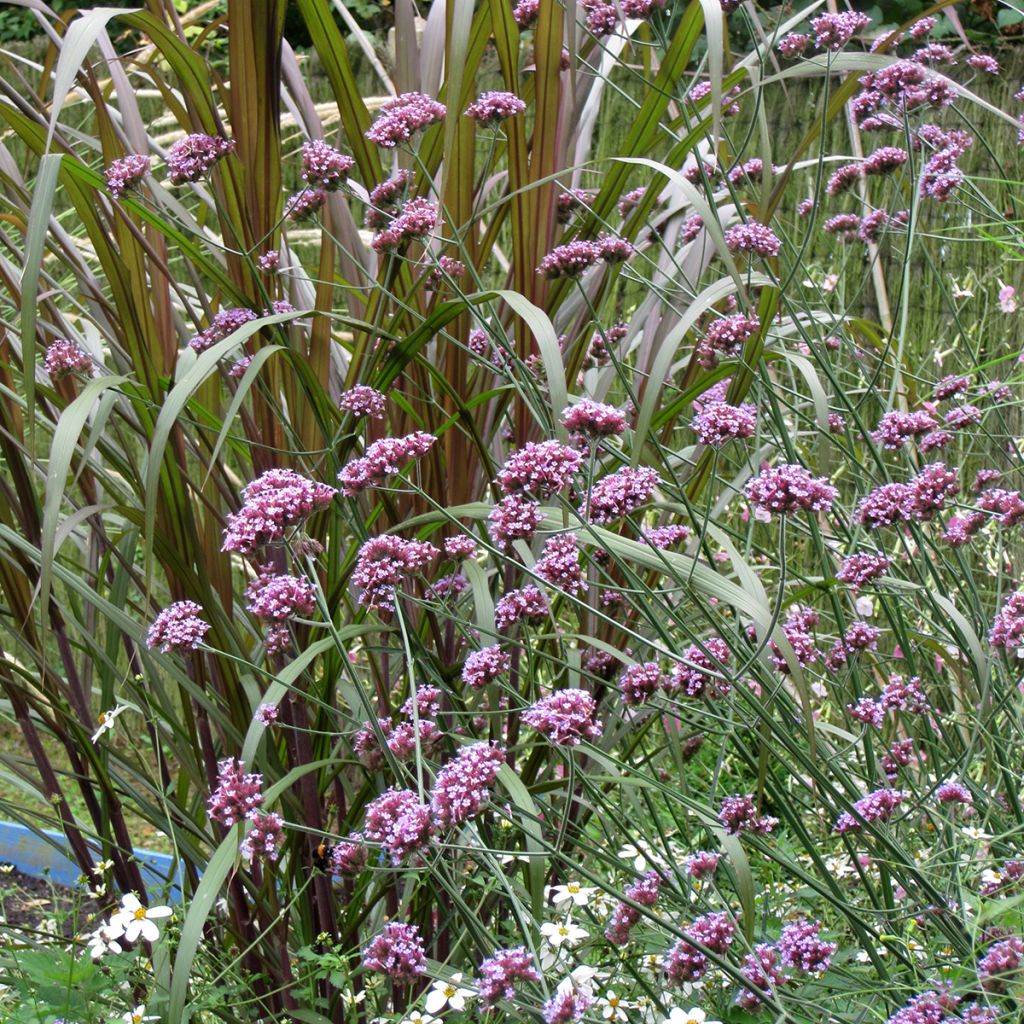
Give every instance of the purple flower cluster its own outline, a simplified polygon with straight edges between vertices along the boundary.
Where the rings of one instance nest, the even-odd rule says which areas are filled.
[[[603,478],[592,486],[581,507],[581,513],[587,516],[593,523],[602,524],[612,522],[637,510],[650,500],[660,480],[655,470],[649,467],[624,467]]]
[[[623,673],[620,681],[623,703],[627,706],[637,706],[647,703],[650,699],[664,683],[664,677],[660,667],[656,661],[628,666]]]
[[[753,951],[745,956],[740,969],[745,985],[737,995],[737,1004],[742,1008],[749,1011],[755,1011],[761,1008],[766,998],[771,998],[777,989],[791,980],[784,972],[780,960],[780,952],[778,947],[769,943],[759,943],[754,946]]]
[[[93,366],[93,360],[85,351],[72,341],[59,339],[52,342],[47,348],[44,359],[44,366],[51,379],[55,381],[76,373],[91,373]]]
[[[580,276],[601,258],[601,250],[596,242],[578,239],[556,247],[544,256],[537,268],[537,272],[551,279]]]
[[[857,800],[853,805],[856,816],[849,812],[842,812],[832,830],[839,834],[861,830],[861,819],[869,823],[888,820],[896,809],[906,798],[907,794],[901,790],[889,788],[881,788]]]
[[[280,815],[274,812],[266,813],[251,814],[250,820],[252,823],[241,843],[239,849],[244,860],[250,864],[258,856],[275,862],[278,858],[284,837],[283,832],[284,821]]]
[[[168,180],[174,185],[197,181],[206,176],[217,162],[235,149],[235,141],[195,132],[175,142],[168,151],[167,158]]]
[[[640,919],[642,913],[629,903],[619,901],[613,910],[609,920],[609,925],[604,933],[606,940],[618,946],[623,946],[628,943],[632,929]],[[662,882],[661,878],[656,871],[649,871],[639,880],[626,888],[624,895],[634,903],[650,908],[656,904]]]
[[[505,632],[518,622],[538,623],[547,619],[550,613],[550,607],[546,597],[534,584],[527,584],[521,588],[508,591],[495,603],[495,623],[498,629]]]
[[[736,930],[735,924],[725,912],[715,912],[698,918],[683,931],[690,941],[681,938],[664,957],[664,970],[669,983],[678,986],[699,981],[711,966],[703,948],[721,957],[726,955]],[[692,943],[698,943],[701,948]]]
[[[993,993],[1002,993],[1007,991],[1008,983],[1020,974],[1024,960],[1024,940],[1017,936],[1011,936],[993,944],[978,965],[978,976],[985,991]]]
[[[527,540],[532,538],[538,525],[543,521],[544,516],[540,503],[520,493],[512,493],[504,496],[495,506],[488,515],[488,532],[498,550],[506,551],[516,539]]]
[[[562,415],[562,424],[572,433],[588,441],[610,436],[623,434],[627,426],[626,418],[621,411],[612,406],[589,399],[583,399],[576,404],[566,408]]]
[[[447,112],[444,105],[419,92],[408,92],[386,101],[381,107],[377,118],[365,134],[368,140],[385,148],[393,148],[400,142],[407,141],[416,132],[444,118]]]
[[[1018,591],[1008,596],[994,619],[988,635],[989,642],[994,646],[1002,649],[1008,653],[1018,653],[1024,646],[1024,591]]]
[[[263,803],[263,776],[257,773],[245,773],[243,763],[233,758],[226,758],[218,763],[217,785],[207,804],[209,818],[229,828],[241,820],[252,820]]]
[[[342,393],[339,400],[339,407],[357,417],[366,417],[374,419],[383,419],[386,411],[386,396],[374,388],[364,385],[358,385]]]
[[[717,817],[730,835],[748,832],[759,834],[770,834],[777,823],[777,818],[758,814],[752,794],[728,796],[722,799],[719,812]]]
[[[597,707],[594,698],[584,690],[570,688],[556,691],[540,699],[522,715],[522,719],[525,724],[535,729],[553,743],[566,746],[575,746],[585,740],[596,740],[602,733],[601,723],[595,720]]]
[[[750,221],[734,225],[725,232],[726,245],[731,253],[736,254],[745,252],[768,257],[777,257],[782,246],[780,240],[769,227],[756,221]]]
[[[412,173],[404,169],[399,171],[393,176],[378,184],[370,191],[368,208],[366,214],[366,227],[376,230],[384,227],[397,212],[401,204],[406,188],[412,180]]]
[[[360,590],[358,602],[368,607],[388,612],[395,612],[395,591],[407,579],[420,571],[440,554],[437,548],[426,542],[409,541],[390,534],[385,534],[372,538],[361,546],[351,580]]]
[[[267,471],[243,489],[243,506],[237,514],[229,515],[222,550],[249,554],[259,547],[282,539],[287,528],[299,525],[313,513],[328,506],[337,492],[327,485],[312,481],[289,469],[275,469]]]
[[[840,50],[848,43],[855,33],[871,24],[871,19],[861,12],[843,11],[834,14],[830,12],[811,19],[811,26],[816,44],[819,48],[836,51]]]
[[[488,91],[481,94],[467,109],[464,114],[483,125],[492,126],[508,118],[519,115],[525,111],[526,103],[512,92]]]
[[[243,325],[256,319],[258,315],[252,310],[242,307],[236,307],[219,310],[213,317],[208,327],[194,335],[188,342],[189,347],[195,351],[201,353],[227,337]]]
[[[505,751],[488,743],[478,743],[463,748],[438,773],[431,795],[431,810],[435,827],[440,829],[455,827],[478,815],[490,796],[490,790],[505,759]]]
[[[583,465],[583,456],[577,451],[554,440],[539,442],[530,442],[510,455],[497,476],[497,483],[506,494],[521,490],[526,491],[541,498],[548,498],[564,488]]]
[[[162,652],[195,650],[199,647],[210,628],[209,624],[199,617],[203,611],[202,607],[194,601],[182,600],[173,603],[161,611],[147,632],[146,643],[149,648],[159,647]]]
[[[120,199],[132,188],[139,184],[151,168],[151,159],[148,155],[136,154],[131,154],[115,160],[106,168],[104,173],[106,184],[113,198]]]
[[[542,1016],[545,1024],[568,1024],[572,1022],[581,1020],[585,1012],[595,1001],[593,997],[574,987],[570,986],[556,990],[555,994],[545,1002],[542,1008]]]
[[[384,792],[367,806],[364,819],[364,834],[367,839],[380,845],[389,855],[394,864],[399,864],[409,856],[422,850],[429,844],[433,831],[430,807],[421,803],[414,791],[391,788]]]
[[[744,494],[763,513],[783,515],[801,511],[829,511],[839,492],[824,478],[815,478],[803,467],[797,464],[782,464],[777,466],[765,468],[744,487]]]
[[[757,412],[755,405],[745,404],[734,406],[723,402],[706,404],[692,422],[691,426],[701,443],[713,447],[722,447],[731,440],[751,437],[756,430]]]
[[[729,358],[738,355],[743,344],[760,330],[760,322],[755,315],[734,314],[712,321],[707,327],[703,338],[698,341],[696,348],[696,356],[701,366],[710,369],[716,367],[720,357]],[[707,396],[705,404],[711,404],[711,398]]]
[[[682,654],[684,661],[674,666],[665,688],[669,694],[681,693],[692,699],[718,699],[728,694],[731,688],[727,680],[711,674],[721,672],[721,667],[729,664],[730,652],[726,643],[720,637],[711,637],[700,646],[691,644]]]
[[[284,574],[262,573],[249,584],[246,592],[247,610],[258,618],[281,622],[296,617],[310,617],[316,606],[316,597],[314,588],[308,578]]]
[[[574,534],[564,533],[550,537],[546,542],[541,556],[534,567],[535,573],[549,585],[566,593],[577,595],[586,589],[586,582],[581,568],[577,538]]]
[[[363,871],[368,862],[368,850],[363,837],[360,833],[350,833],[347,839],[339,841],[331,848],[329,860],[329,869],[333,875],[344,877],[354,877]]]
[[[464,683],[474,689],[480,689],[492,683],[511,667],[511,656],[497,645],[492,645],[471,653],[467,657],[462,670],[461,676]]]
[[[816,975],[827,971],[831,965],[831,958],[838,948],[836,943],[824,941],[819,937],[822,926],[821,922],[814,922],[802,919],[788,923],[783,927],[778,943],[783,962],[787,965],[804,973]]]
[[[336,190],[345,182],[355,163],[353,158],[343,154],[322,140],[312,140],[304,143],[302,147],[302,162],[301,179],[312,188],[320,188],[330,192]]]
[[[538,982],[542,979],[536,968],[533,955],[523,946],[499,950],[480,964],[479,975],[476,984],[483,1007],[490,1008],[501,1000],[513,1000],[517,993],[517,984],[524,982]]]
[[[928,432],[937,426],[935,419],[925,409],[908,413],[897,410],[891,410],[883,415],[877,427],[870,435],[874,443],[890,450],[897,450],[903,447],[907,440]]]
[[[431,449],[438,438],[421,430],[399,438],[383,438],[369,445],[362,456],[348,462],[337,475],[342,487],[342,494],[352,496],[369,487],[379,486],[387,476],[399,473],[407,462],[421,458]]]
[[[421,239],[429,235],[435,229],[438,217],[438,207],[427,199],[416,197],[409,200],[387,226],[378,232],[371,241],[372,248],[379,254],[396,251],[412,240]]]
[[[362,962],[366,969],[386,974],[393,980],[400,983],[413,982],[427,970],[424,946],[417,926],[401,922],[388,922],[384,928],[362,951]]]

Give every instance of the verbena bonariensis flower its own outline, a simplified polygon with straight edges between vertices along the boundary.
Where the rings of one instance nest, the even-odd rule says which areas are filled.
[[[772,230],[767,226],[756,221],[747,222],[734,225],[726,231],[725,236],[726,245],[730,252],[734,254],[746,252],[768,257],[778,256],[781,248],[781,242]]]
[[[918,63],[934,65],[940,64],[953,65],[957,63],[954,51],[943,43],[931,42],[919,47],[908,59]]]
[[[170,148],[167,155],[168,180],[174,185],[197,181],[206,175],[218,161],[235,149],[235,141],[195,132],[176,142]]]
[[[810,38],[807,34],[795,32],[790,32],[779,41],[777,48],[782,57],[786,59],[794,59],[803,54],[811,42]]]
[[[1000,66],[998,61],[990,55],[984,54],[974,54],[968,58],[967,63],[971,67],[989,74],[996,75],[1000,73]]]
[[[861,219],[857,214],[842,213],[829,218],[821,227],[825,233],[834,235],[840,242],[850,242],[857,238],[861,225]]]
[[[516,539],[528,540],[532,538],[544,516],[540,503],[525,495],[518,493],[512,493],[504,496],[488,515],[488,532],[496,547],[503,551],[507,550]]]
[[[405,204],[398,215],[370,241],[372,247],[378,254],[397,250],[410,241],[423,238],[431,233],[436,226],[438,215],[438,207],[430,201],[420,197],[414,197]]]
[[[921,437],[918,442],[919,451],[924,454],[937,450],[941,450],[953,442],[954,438],[953,434],[948,431],[939,429],[930,431]]]
[[[627,423],[625,415],[618,409],[612,406],[589,399],[583,399],[563,411],[561,419],[563,424],[569,431],[586,439],[594,439],[622,434],[626,430]]]
[[[432,836],[433,828],[429,806],[420,803],[418,796],[410,790],[400,790],[391,788],[371,802],[366,808],[364,822],[364,834],[368,840],[378,843],[389,855],[394,864],[398,864],[411,854],[420,851],[428,845]]]
[[[553,996],[544,1003],[542,1010],[542,1016],[546,1024],[569,1024],[569,1022],[581,1020],[585,1012],[595,1001],[593,997],[572,986],[557,990]]]
[[[932,463],[921,470],[909,483],[909,509],[913,518],[920,521],[926,521],[932,518],[936,512],[943,509],[947,500],[959,493],[960,487],[956,471],[948,469],[943,463]]]
[[[439,550],[429,543],[406,540],[387,533],[371,539],[362,545],[352,575],[352,581],[360,590],[358,602],[368,607],[390,612],[395,612],[395,590],[410,577],[417,573],[440,554]]]
[[[316,606],[315,591],[308,577],[264,572],[251,581],[246,591],[247,609],[258,618],[280,621],[284,621],[294,617],[310,617]]]
[[[227,758],[218,762],[217,785],[208,801],[207,808],[210,819],[229,827],[240,821],[252,818],[263,802],[262,786],[264,777],[258,773],[245,773],[243,763],[233,758]]]
[[[740,989],[736,999],[738,1006],[749,1011],[755,1011],[761,1008],[766,998],[771,998],[779,987],[790,980],[783,970],[780,961],[780,953],[777,946],[767,943],[758,943],[744,958],[739,972],[747,986]]]
[[[691,877],[697,880],[713,875],[716,871],[722,856],[718,851],[698,851],[686,858],[684,862],[686,871]]]
[[[1007,597],[993,621],[988,637],[991,644],[1010,653],[1018,653],[1024,646],[1024,591],[1017,591]]]
[[[365,133],[366,139],[385,148],[393,148],[400,142],[407,141],[416,132],[444,118],[446,114],[446,106],[419,92],[408,92],[389,100],[382,105],[375,121]]]
[[[473,559],[478,555],[479,551],[475,537],[466,534],[446,538],[443,542],[443,550],[446,557],[459,560]]]
[[[254,813],[250,819],[252,823],[240,845],[239,851],[246,862],[250,863],[257,857],[262,857],[273,861],[277,861],[284,838],[283,833],[284,820],[278,813]]]
[[[405,983],[413,982],[428,969],[423,943],[417,926],[401,922],[388,922],[383,929],[362,951],[362,963],[366,969],[386,974],[396,982]]]
[[[377,230],[386,225],[399,208],[407,188],[413,176],[411,171],[402,169],[393,176],[375,186],[369,193],[369,202],[366,214],[366,227]]]
[[[840,834],[859,830],[862,826],[860,818],[869,823],[888,820],[899,805],[903,802],[907,795],[904,791],[890,788],[881,788],[857,800],[852,806],[859,817],[849,812],[843,812],[836,821],[832,831]]]
[[[797,464],[782,464],[777,466],[764,468],[757,476],[748,481],[744,489],[745,496],[762,512],[770,514],[788,514],[800,511],[829,511],[839,492],[824,478],[815,478],[803,467]]]
[[[588,0],[588,4],[582,5],[587,12],[585,23],[586,30],[597,38],[603,38],[614,33],[619,23],[618,13],[614,5],[600,0]]]
[[[435,722],[427,718],[423,718],[414,723],[410,721],[401,722],[393,728],[387,737],[387,747],[397,761],[407,761],[421,753],[430,754],[441,742],[443,735]]]
[[[329,869],[333,875],[344,877],[353,877],[361,873],[368,863],[368,850],[363,837],[361,833],[350,833],[347,839],[338,841],[331,849],[329,859]]]
[[[865,244],[870,244],[876,242],[889,222],[889,216],[887,210],[877,209],[864,216],[857,230],[857,238]]]
[[[91,373],[93,366],[93,359],[85,351],[72,341],[59,339],[52,342],[47,348],[44,359],[44,366],[51,379],[55,381],[76,373]]]
[[[577,451],[554,440],[539,442],[530,442],[510,455],[497,476],[497,481],[503,492],[508,493],[523,490],[542,498],[550,497],[566,486],[583,465],[583,456]]]
[[[845,11],[834,14],[830,13],[821,15],[812,19],[811,24],[816,44],[819,48],[837,51],[841,49],[848,43],[855,33],[871,24],[871,18],[859,12]]]
[[[421,430],[399,438],[383,438],[370,444],[362,456],[352,460],[344,466],[338,475],[343,495],[351,496],[369,487],[379,486],[387,476],[399,473],[407,462],[421,458],[431,449],[438,438]]]
[[[842,166],[831,175],[826,185],[826,193],[830,196],[837,196],[850,189],[862,177],[863,171],[862,165],[853,163]]]
[[[330,504],[336,492],[327,485],[312,481],[289,469],[273,469],[262,474],[243,489],[243,506],[237,514],[229,515],[222,550],[250,554],[258,547],[282,539],[287,528],[299,525],[312,514]]]
[[[498,645],[492,645],[471,653],[467,657],[462,669],[461,678],[465,684],[475,689],[480,689],[493,682],[511,667],[511,656]]]
[[[905,483],[889,483],[877,487],[861,500],[856,509],[856,520],[870,529],[877,529],[907,520],[911,515],[913,499],[912,487]]]
[[[906,163],[909,158],[907,151],[901,148],[892,146],[885,146],[877,149],[862,162],[861,169],[865,175],[879,175],[891,173]]]
[[[602,724],[595,720],[596,703],[592,695],[581,689],[570,688],[556,691],[540,699],[522,715],[522,719],[525,724],[535,729],[553,743],[566,746],[575,746],[584,740],[595,740],[601,736]]]
[[[328,191],[335,191],[344,182],[355,165],[354,159],[341,153],[322,140],[312,140],[304,143],[302,147],[302,163],[301,178],[312,188],[321,188]]]
[[[537,19],[539,10],[539,0],[520,0],[513,8],[513,17],[520,29],[526,29]]]
[[[678,986],[700,980],[711,965],[704,951],[692,943],[696,943],[721,957],[727,953],[735,932],[735,925],[725,912],[716,912],[699,917],[683,930],[691,941],[682,938],[664,956],[664,970],[669,983]]]
[[[615,945],[624,946],[629,941],[631,930],[641,917],[641,912],[628,903],[618,902],[609,918],[609,924],[604,933],[606,939]],[[656,871],[649,871],[639,880],[628,887],[624,893],[627,898],[645,907],[654,907],[663,881]]]
[[[978,976],[985,991],[995,993],[1002,993],[1007,991],[1009,983],[1017,980],[1016,976],[1020,975],[1024,956],[1024,940],[1017,936],[1011,936],[993,944],[978,965]]]
[[[649,501],[660,482],[658,475],[651,467],[624,467],[609,474],[594,484],[580,507],[581,513],[587,516],[591,522],[599,524],[608,523],[625,516],[641,507]]]
[[[822,923],[803,919],[787,923],[783,928],[778,943],[784,964],[805,973],[818,975],[826,971],[831,965],[831,958],[839,948],[836,943],[825,941],[820,938]]]
[[[737,115],[741,111],[737,100],[740,94],[740,86],[735,86],[723,93],[720,108],[723,116],[728,117]],[[693,86],[688,93],[688,98],[692,103],[696,104],[712,94],[712,85],[710,81],[702,81]]]
[[[260,255],[257,260],[257,265],[259,269],[265,272],[272,272],[278,269],[280,261],[280,251],[272,249]]]
[[[879,729],[883,726],[885,719],[885,710],[879,702],[867,697],[860,697],[857,702],[846,706],[847,711],[854,720]]]
[[[697,435],[700,443],[714,447],[722,447],[731,440],[749,438],[754,434],[756,427],[757,411],[755,406],[751,404],[736,406],[725,403],[711,403],[704,406],[699,414],[691,421],[691,427]]]
[[[586,582],[581,567],[577,536],[567,533],[551,536],[546,542],[541,556],[534,567],[534,572],[548,584],[566,593],[577,595],[586,589]]]
[[[881,706],[887,710],[898,710],[913,714],[920,714],[926,712],[929,706],[927,697],[923,690],[921,678],[913,676],[908,679],[898,674],[892,674],[883,690],[880,700]]]
[[[541,978],[532,955],[524,946],[501,950],[496,950],[492,956],[482,961],[479,967],[479,977],[476,983],[481,1002],[485,1008],[492,1007],[501,1000],[513,1000],[517,994],[517,984],[524,982],[539,982]]]
[[[703,647],[692,644],[682,654],[685,663],[674,665],[671,674],[662,684],[668,694],[681,693],[692,699],[712,698],[716,699],[727,695],[731,688],[729,680],[710,674],[722,672],[720,667],[728,664],[730,657],[729,648],[720,637],[711,637],[704,642]]]
[[[1018,491],[1011,491],[1000,488],[991,488],[981,493],[976,503],[979,512],[991,513],[997,516],[999,525],[1005,527],[1012,527],[1024,522],[1024,500]]]
[[[383,419],[386,412],[386,396],[379,391],[366,385],[358,385],[342,393],[339,400],[339,407],[357,417],[366,417],[376,419]]]
[[[752,794],[726,796],[721,802],[718,818],[728,833],[734,835],[743,832],[751,832],[757,834],[769,834],[778,822],[776,818],[758,814]]]
[[[525,102],[513,93],[501,91],[488,91],[483,93],[466,109],[465,114],[479,123],[485,125],[493,126],[501,121],[525,112],[526,106]]]
[[[641,539],[659,549],[666,549],[689,539],[692,535],[692,529],[684,524],[666,524],[666,525],[647,530],[642,535]]]
[[[457,826],[478,815],[490,796],[490,790],[505,759],[505,750],[487,743],[478,743],[460,749],[454,758],[442,767],[436,778],[431,795],[431,808],[435,828],[449,828]]]
[[[188,345],[196,352],[203,352],[235,331],[244,324],[257,319],[257,314],[248,308],[240,307],[221,309],[214,315],[209,326],[189,339]]]
[[[509,591],[500,598],[495,605],[495,623],[498,629],[504,631],[520,621],[536,623],[545,620],[550,612],[548,600],[540,590],[532,584],[528,584],[521,588]]]
[[[623,238],[605,234],[601,234],[596,241],[600,259],[610,264],[623,262],[629,259],[635,251],[631,243]]]
[[[950,429],[959,430],[980,424],[983,414],[979,408],[970,404],[964,404],[955,407],[945,414],[943,423]]]
[[[175,602],[161,611],[147,632],[146,643],[149,648],[159,647],[162,652],[194,650],[198,648],[210,628],[209,624],[199,617],[203,611],[202,607],[194,601],[184,600]]]
[[[558,246],[545,255],[537,268],[537,272],[553,279],[564,277],[578,277],[602,258],[602,251],[599,245],[592,241],[578,239]]]
[[[954,780],[941,783],[935,790],[934,795],[936,800],[941,804],[954,804],[969,805],[973,804],[973,795],[966,785]]]
[[[698,362],[706,368],[713,368],[717,365],[719,356],[723,355],[729,357],[737,355],[742,345],[760,330],[760,322],[755,315],[735,314],[712,321],[705,330],[705,337],[699,341],[696,347]],[[703,405],[711,404],[714,400],[709,392],[705,393]]]
[[[120,199],[132,188],[138,185],[151,168],[151,159],[148,155],[136,154],[131,154],[115,160],[104,171],[105,181],[113,198]]]
[[[646,704],[663,683],[664,679],[660,666],[656,661],[628,666],[624,671],[620,681],[623,703],[627,706],[634,706]]]

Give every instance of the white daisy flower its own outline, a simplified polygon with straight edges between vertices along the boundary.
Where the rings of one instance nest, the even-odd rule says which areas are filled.
[[[553,948],[557,948],[563,945],[573,946],[588,937],[588,932],[567,919],[563,923],[547,922],[541,925],[540,932]]]
[[[463,976],[461,972],[453,974],[449,980],[436,980],[426,998],[425,1007],[427,1014],[436,1014],[446,1007],[459,1011],[464,1010],[467,1000],[474,998],[474,990],[460,987]]]
[[[161,906],[146,908],[134,894],[129,893],[123,897],[120,909],[111,916],[111,926],[122,929],[125,939],[132,944],[140,938],[148,942],[156,942],[160,936],[160,931],[154,921],[172,916],[171,907]]]
[[[575,880],[562,885],[551,887],[552,902],[557,906],[571,900],[574,906],[587,906],[596,889],[592,887],[585,887]]]

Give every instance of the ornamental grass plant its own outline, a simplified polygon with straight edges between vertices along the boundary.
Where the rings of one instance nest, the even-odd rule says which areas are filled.
[[[819,3],[796,10],[727,2],[437,0],[425,10],[397,0],[390,54],[338,3],[295,1],[332,99],[315,103],[280,0],[228,0],[224,16],[168,2],[58,14],[30,0],[49,47],[40,63],[4,49],[0,101],[0,712],[19,739],[1,755],[6,816],[61,833],[82,875],[92,923],[71,941],[27,931],[0,948],[0,1007],[11,1021],[450,1022],[465,1020],[667,1024],[992,1024],[1019,1020],[1024,996],[1021,523],[1020,183],[991,140],[1024,133],[1018,114],[984,99],[1000,67],[942,3],[898,27]],[[132,852],[146,833],[174,855],[173,885],[154,891]],[[783,96],[800,124],[799,143],[781,152],[765,110]],[[972,281],[950,280],[942,252],[971,245]],[[941,304],[941,338],[922,333],[920,296]]]

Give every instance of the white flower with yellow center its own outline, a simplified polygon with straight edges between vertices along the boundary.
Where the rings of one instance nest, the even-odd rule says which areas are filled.
[[[558,948],[564,944],[568,946],[573,946],[588,937],[588,932],[566,919],[563,923],[547,922],[541,925],[540,931],[551,947]]]
[[[464,1010],[467,1000],[474,998],[474,990],[460,987],[463,977],[461,972],[452,975],[450,979],[446,980],[441,979],[434,981],[431,991],[427,995],[425,1002],[425,1009],[428,1014],[436,1014],[446,1007],[459,1011]]]
[[[628,1018],[625,1011],[629,1004],[618,996],[614,990],[608,990],[604,997],[600,998],[598,1002],[604,1020],[612,1022],[625,1022]]]
[[[411,1010],[402,1023],[403,1024],[440,1024],[440,1019],[426,1013],[422,1013],[417,1010]]]
[[[159,1017],[154,1015],[146,1015],[146,1008],[144,1004],[139,1004],[132,1010],[127,1011],[122,1014],[122,1020],[128,1024],[143,1024],[143,1022],[159,1021]]]
[[[557,906],[568,901],[572,902],[574,906],[586,906],[597,890],[592,887],[585,887],[576,881],[571,881],[565,884],[551,887],[552,902]]]
[[[682,1008],[676,1007],[670,1011],[670,1015],[664,1024],[721,1024],[721,1022],[707,1019],[705,1011],[701,1008],[695,1007],[685,1011]]]
[[[124,704],[119,704],[110,710],[100,712],[98,719],[98,728],[91,737],[91,741],[94,743],[107,732],[112,731],[115,725],[117,718],[125,711],[129,709],[130,705]]]
[[[114,929],[121,929],[127,942],[136,942],[140,937],[147,942],[156,942],[160,936],[160,931],[154,921],[171,916],[172,912],[171,907],[161,906],[148,908],[142,905],[134,894],[128,894],[123,897],[120,909],[112,915],[110,924]]]

